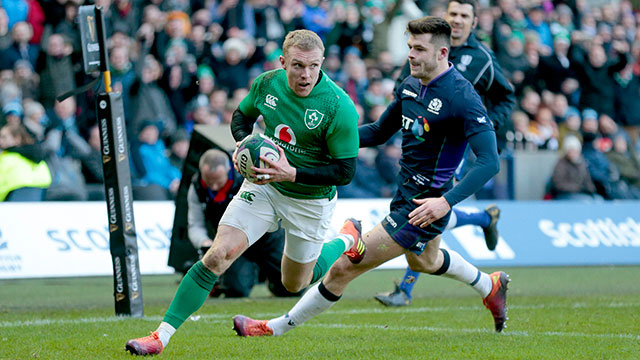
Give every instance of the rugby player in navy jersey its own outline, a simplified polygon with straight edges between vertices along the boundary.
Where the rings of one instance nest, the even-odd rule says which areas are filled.
[[[464,77],[471,82],[483,101],[490,119],[498,133],[504,134],[513,107],[515,103],[515,97],[513,88],[504,75],[492,51],[484,46],[472,32],[477,23],[476,4],[475,0],[449,0],[447,10],[443,18],[452,26],[451,43],[449,60]],[[486,244],[489,250],[494,250],[499,238],[497,224],[500,214],[500,209],[493,204],[480,211],[465,211],[454,208],[446,228],[447,230],[466,225],[476,225],[481,227],[484,234]],[[376,294],[375,299],[387,306],[405,306],[410,304],[412,299],[411,293],[421,273],[408,267],[400,283],[396,283],[394,291]],[[403,68],[401,74],[396,82],[396,86],[400,85],[403,79],[410,75],[409,61]],[[502,148],[504,144],[504,136],[498,138],[498,149]]]
[[[407,27],[411,76],[407,77],[397,89],[394,100],[376,122],[359,128],[360,147],[384,144],[396,132],[401,129],[403,155],[400,161],[401,169],[397,177],[398,189],[390,205],[390,212],[383,221],[363,236],[368,249],[362,261],[356,265],[343,257],[335,262],[324,279],[318,285],[312,286],[287,314],[271,320],[256,320],[240,315],[234,317],[234,328],[239,336],[281,335],[333,306],[341,297],[347,285],[359,275],[378,266],[395,257],[405,254],[412,268],[436,275],[445,275],[472,285],[480,294],[486,307],[491,311],[497,332],[502,330],[507,319],[506,294],[509,277],[502,271],[490,275],[480,271],[456,253],[439,250],[440,236],[448,221],[452,207],[474,193],[499,170],[499,164],[495,132],[480,98],[473,86],[448,61],[451,27],[443,18],[429,16],[409,22]],[[468,143],[478,158],[458,185],[453,186],[453,174],[461,160]]]

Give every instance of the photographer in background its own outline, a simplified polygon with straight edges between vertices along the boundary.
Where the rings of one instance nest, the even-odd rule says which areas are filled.
[[[188,204],[188,237],[201,256],[205,253],[212,244],[219,220],[233,197],[238,192],[243,180],[242,176],[233,169],[229,155],[221,150],[211,149],[203,153],[199,162],[199,171],[194,174],[187,196]],[[280,227],[275,232],[267,233],[253,246],[234,262],[231,266],[220,278],[210,295],[217,296],[223,294],[227,297],[248,297],[254,285],[262,279],[266,280],[269,290],[276,296],[298,296],[302,293],[289,293],[283,286],[281,280],[281,261],[284,244],[284,231]]]

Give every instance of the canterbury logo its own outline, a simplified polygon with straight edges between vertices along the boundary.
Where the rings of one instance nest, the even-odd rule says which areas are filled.
[[[255,193],[247,191],[244,191],[239,194],[239,196],[240,198],[250,202],[252,202],[255,195]]]
[[[268,107],[274,110],[276,109],[278,98],[270,94],[267,94],[265,99],[265,103],[264,104]]]

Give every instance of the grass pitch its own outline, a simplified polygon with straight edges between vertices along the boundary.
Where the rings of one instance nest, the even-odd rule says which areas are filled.
[[[503,334],[495,334],[491,316],[474,290],[453,280],[423,275],[415,287],[413,305],[403,308],[384,308],[373,299],[374,293],[391,290],[393,278],[402,278],[402,270],[374,270],[353,282],[340,302],[329,311],[281,337],[257,338],[239,338],[232,330],[232,316],[239,313],[258,318],[271,318],[286,312],[298,299],[272,298],[264,286],[257,286],[249,299],[208,299],[203,307],[181,327],[161,356],[167,359],[486,359],[640,359],[640,267],[585,267],[579,268],[506,268],[512,279],[508,300],[510,321]],[[69,279],[0,280],[0,359],[131,359],[123,349],[127,339],[146,335],[158,325],[176,290],[180,276],[143,276],[145,319],[123,319],[114,316],[112,279],[108,277]]]

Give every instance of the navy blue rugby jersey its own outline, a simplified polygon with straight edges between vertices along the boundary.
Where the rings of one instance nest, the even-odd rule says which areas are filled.
[[[379,136],[390,137],[398,130],[402,129],[402,145],[403,153],[400,162],[402,177],[421,175],[422,181],[430,182],[430,188],[441,188],[450,183],[455,170],[462,159],[467,143],[467,138],[477,133],[488,131],[494,131],[480,97],[469,82],[450,64],[449,69],[426,85],[422,85],[419,79],[409,76],[397,87],[394,100],[381,117],[370,129],[361,129],[361,147],[379,143]]]

